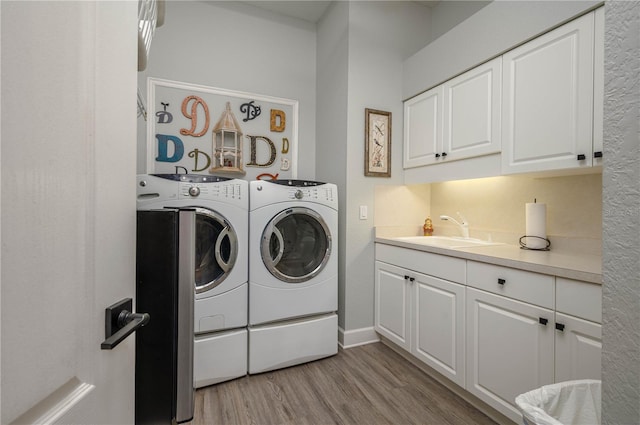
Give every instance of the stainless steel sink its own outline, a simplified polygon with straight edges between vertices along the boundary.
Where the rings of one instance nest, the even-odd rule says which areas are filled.
[[[393,239],[405,242],[444,248],[458,248],[482,246],[503,245],[500,243],[480,240],[480,239],[456,237],[438,236],[412,236],[408,237],[398,237]]]

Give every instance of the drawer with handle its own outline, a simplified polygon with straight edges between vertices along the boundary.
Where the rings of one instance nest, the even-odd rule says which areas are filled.
[[[467,285],[479,289],[547,308],[554,308],[554,298],[555,300],[554,285],[555,279],[553,276],[505,267],[472,261],[467,261]]]

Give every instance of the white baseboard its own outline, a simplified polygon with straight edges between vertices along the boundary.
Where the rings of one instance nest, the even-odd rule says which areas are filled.
[[[345,331],[345,330],[339,327],[338,330],[338,341],[341,348],[346,349],[366,344],[379,342],[380,340],[373,327]]]

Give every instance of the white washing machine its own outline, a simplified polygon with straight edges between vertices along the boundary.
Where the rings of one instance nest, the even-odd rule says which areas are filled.
[[[247,371],[248,336],[247,332],[248,312],[248,183],[243,180],[207,175],[173,174],[137,175],[137,208],[141,210],[160,209],[166,207],[193,207],[196,211],[196,264],[194,288],[195,295],[194,316],[194,376],[196,388],[213,384],[246,375]]]
[[[302,363],[337,354],[337,315],[338,271],[337,267],[338,203],[337,188],[335,184],[298,180],[250,181],[249,294],[249,373],[258,373]]]

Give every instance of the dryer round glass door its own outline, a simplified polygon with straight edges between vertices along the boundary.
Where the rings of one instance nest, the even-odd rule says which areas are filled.
[[[201,293],[213,289],[222,283],[232,270],[237,257],[238,245],[236,233],[230,223],[221,215],[210,209],[195,207],[196,213],[196,244],[195,248],[196,262],[195,267],[196,293]]]
[[[272,275],[282,281],[290,283],[301,283],[311,279],[320,273],[328,261],[331,253],[332,237],[328,228],[321,215],[310,209],[302,207],[295,207],[283,211],[276,215],[266,226],[262,236],[261,245],[261,251],[263,262]]]

